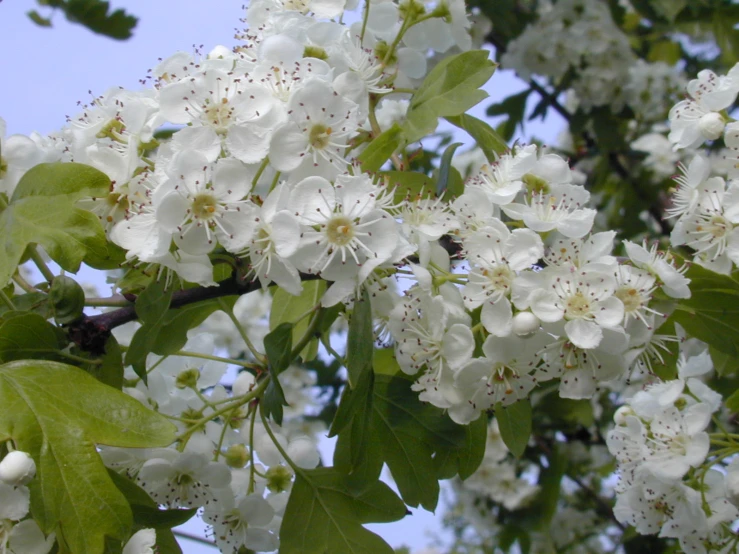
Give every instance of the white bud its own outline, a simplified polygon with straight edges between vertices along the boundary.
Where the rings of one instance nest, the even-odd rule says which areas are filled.
[[[302,468],[311,469],[317,467],[320,462],[320,457],[315,445],[308,437],[300,436],[290,441],[287,449],[287,453],[297,466]]]
[[[534,334],[535,332],[539,330],[541,323],[540,319],[532,313],[527,311],[518,313],[513,317],[512,324],[512,329],[515,334],[519,336],[526,336]]]
[[[245,371],[240,373],[234,382],[232,387],[232,391],[234,396],[241,396],[246,394],[250,392],[255,382],[255,378],[250,372]]]
[[[717,113],[711,112],[701,117],[698,124],[701,133],[706,139],[715,140],[719,138],[724,131],[725,123],[723,117]]]
[[[20,451],[14,451],[8,453],[0,462],[0,480],[9,485],[15,486],[27,484],[36,475],[36,466],[34,461],[27,453]]]
[[[617,425],[622,426],[626,426],[626,418],[629,416],[634,416],[635,414],[634,410],[629,405],[624,405],[617,409],[614,415],[614,421]]]

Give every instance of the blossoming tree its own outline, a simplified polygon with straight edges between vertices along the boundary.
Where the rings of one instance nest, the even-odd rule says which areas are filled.
[[[457,500],[447,519],[457,533],[455,551],[730,553],[739,549],[732,525],[739,517],[739,435],[734,433],[739,362],[739,124],[730,117],[739,92],[735,24],[739,11],[731,2],[569,0],[480,2],[402,0],[359,4],[337,0],[252,0],[235,44],[160,59],[142,90],[109,89],[52,135],[9,136],[0,128],[0,553],[181,553],[171,529],[199,514],[210,526],[213,543],[223,552],[382,553],[393,549],[363,524],[401,521],[412,508],[437,509],[441,481],[452,479]],[[489,114],[508,116],[497,129],[467,112],[488,96],[482,89],[496,70],[482,42],[493,43],[498,61],[529,84],[526,90],[490,106]],[[556,110],[570,125],[561,146],[509,143],[535,95],[534,117]],[[50,3],[98,32],[124,39],[135,20],[99,1],[95,13],[71,1]],[[105,275],[114,291],[104,296],[76,276],[83,264]],[[475,139],[477,149],[461,154],[440,121]],[[336,438],[332,456],[320,458],[317,444],[323,435]],[[721,48],[701,51],[707,39]]]

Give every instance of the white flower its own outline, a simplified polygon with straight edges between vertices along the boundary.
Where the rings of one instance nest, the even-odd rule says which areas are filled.
[[[273,126],[280,122],[279,112],[273,110],[276,102],[270,92],[258,82],[247,79],[246,68],[237,63],[237,67],[228,72],[217,67],[207,67],[213,63],[204,62],[206,68],[179,81],[165,86],[158,92],[162,116],[172,123],[189,125],[174,134],[172,145],[176,151],[197,149],[210,162],[214,162],[224,147],[231,155],[245,163],[258,163],[267,155]]]
[[[199,151],[184,151],[174,158],[169,169],[170,179],[161,186],[167,191],[156,204],[156,220],[166,232],[172,233],[175,242],[180,249],[192,255],[207,254],[216,247],[217,242],[230,252],[239,252],[247,246],[253,235],[257,208],[252,202],[243,199],[250,190],[249,173],[245,165],[238,160],[223,158],[211,166]]]
[[[564,184],[549,186],[549,193],[539,192],[533,192],[525,197],[524,203],[512,203],[502,206],[503,211],[514,220],[522,220],[527,227],[537,232],[544,232],[556,230],[568,238],[580,238],[587,234],[592,228],[596,210],[584,207],[589,199],[590,193],[580,186]]]
[[[336,170],[343,170],[346,163],[344,152],[349,145],[349,141],[356,132],[359,124],[357,118],[357,105],[337,93],[331,85],[320,79],[310,79],[293,93],[288,103],[288,120],[274,132],[270,143],[269,156],[270,163],[279,171],[294,171],[305,162],[310,167],[322,165],[332,166]]]
[[[242,547],[255,551],[272,551],[277,549],[279,544],[277,536],[265,528],[272,521],[275,514],[274,509],[260,494],[249,494],[236,503],[231,495],[226,495],[220,499],[219,504],[207,507],[204,514],[204,520],[212,525],[214,538],[221,552],[229,554],[236,554]]]
[[[375,199],[380,191],[367,177],[348,177],[337,179],[336,186],[321,177],[312,177],[302,180],[292,191],[289,202],[290,209],[304,226],[301,246],[291,259],[302,271],[319,274],[325,279],[333,281],[357,279],[360,283],[377,267],[391,257],[397,244],[397,226],[393,218],[386,212],[376,208]]]
[[[179,455],[172,461],[161,458],[149,459],[143,466],[138,475],[138,482],[158,503],[173,507],[201,507],[210,504],[217,496],[217,490],[228,486],[231,478],[230,472],[227,466],[222,463],[208,461],[208,457],[202,454],[185,452]]]
[[[647,270],[658,278],[661,282],[661,287],[668,296],[675,298],[690,298],[689,279],[683,276],[688,267],[684,266],[678,270],[664,253],[658,251],[658,245],[654,244],[648,251],[645,242],[643,246],[629,241],[622,241],[630,260],[638,267]]]
[[[52,532],[47,538],[43,533],[34,519],[27,519],[18,523],[12,524],[7,520],[0,519],[0,552],[6,552],[3,548],[5,541],[7,542],[7,554],[46,554],[51,551],[55,543],[56,535]]]
[[[689,98],[678,103],[670,110],[669,117],[671,125],[671,131],[668,137],[671,142],[675,144],[675,148],[688,148],[698,146],[706,140],[717,140],[723,132],[726,122],[719,112],[732,105],[739,91],[739,63],[729,71],[728,76],[718,76],[710,70],[704,70],[698,73],[698,78],[689,82],[687,89]]]
[[[539,273],[545,288],[532,291],[530,298],[531,311],[544,322],[555,322],[565,319],[564,330],[574,345],[584,349],[597,348],[603,337],[603,328],[611,328],[621,325],[624,315],[624,304],[614,294],[616,286],[615,280],[611,275],[595,271],[571,271],[555,268]]]

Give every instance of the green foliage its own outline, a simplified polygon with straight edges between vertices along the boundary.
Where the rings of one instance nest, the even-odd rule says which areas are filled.
[[[125,447],[150,447],[167,446],[174,440],[176,428],[163,417],[146,408],[136,400],[97,381],[79,368],[49,361],[30,360],[7,363],[0,367],[0,440],[12,439],[18,448],[31,454],[38,467],[37,478],[30,484],[33,515],[45,534],[55,531],[60,534],[72,552],[83,554],[102,554],[106,536],[121,540],[128,539],[133,521],[130,505],[111,480],[96,449],[95,444]]]
[[[489,105],[485,113],[489,116],[495,116],[506,115],[508,116],[502,128],[502,135],[501,139],[505,141],[511,140],[515,132],[517,126],[522,124],[524,117],[528,98],[533,89],[528,89],[522,92],[512,95],[506,98],[501,102]]]
[[[394,198],[396,202],[400,202],[407,198],[426,197],[432,195],[435,187],[433,178],[424,173],[413,171],[382,171],[379,176],[386,178],[390,186],[395,188]]]
[[[166,317],[170,304],[173,292],[172,287],[167,287],[166,280],[162,279],[158,281],[152,281],[148,287],[137,297],[135,307],[136,313],[142,324],[133,337],[126,353],[125,361],[126,365],[131,365],[138,376],[147,384],[146,361],[147,355],[156,348],[158,338]]]
[[[496,155],[502,155],[508,150],[508,146],[503,137],[489,125],[483,121],[467,114],[459,116],[451,116],[445,118],[448,122],[465,131],[474,139],[485,155],[488,162],[493,163],[496,159]]]
[[[361,524],[399,521],[406,513],[405,505],[385,484],[378,481],[359,494],[349,493],[343,476],[333,468],[318,468],[313,470],[302,470],[297,473],[285,512],[280,532],[281,541],[280,554],[392,554],[393,550],[383,539],[364,528]]]
[[[458,142],[450,145],[446,148],[442,156],[437,178],[436,193],[438,196],[447,195],[452,198],[461,195],[464,191],[464,185],[458,171],[452,167],[452,160],[455,150],[463,144]]]
[[[0,205],[0,236],[4,236],[4,248],[0,249],[0,285],[7,283],[20,262],[27,247],[34,244],[40,244],[54,261],[67,271],[76,272],[85,258],[91,254],[104,258],[107,249],[104,231],[97,217],[90,212],[74,206],[74,201],[83,197],[107,194],[111,181],[101,172],[88,166],[72,163],[51,163],[38,165],[24,174],[17,186],[8,206]]]
[[[716,350],[735,358],[739,356],[739,282],[729,276],[719,274],[693,263],[687,274],[691,281],[692,298],[680,301],[671,319],[680,324],[690,335],[707,343]]]
[[[270,329],[274,330],[279,325],[286,322],[294,324],[292,340],[295,345],[304,337],[310,323],[310,317],[307,316],[299,319],[318,304],[327,287],[326,282],[321,280],[303,282],[303,288],[300,295],[294,296],[282,289],[278,288],[273,288],[273,295],[272,308],[270,314]],[[318,342],[315,338],[300,352],[300,356],[304,362],[312,360],[318,353]]]
[[[127,13],[122,9],[117,9],[110,13],[110,3],[102,0],[38,0],[39,5],[48,6],[60,9],[70,22],[77,23],[82,25],[95,33],[119,40],[129,39],[139,19]],[[32,21],[43,27],[50,27],[52,24],[50,19],[42,17],[33,9],[28,14]]]
[[[405,143],[403,131],[399,125],[394,124],[391,128],[385,131],[375,138],[357,158],[361,165],[363,171],[372,172],[378,171],[383,165],[393,154],[397,150],[402,147]]]
[[[59,351],[66,346],[67,342],[54,326],[39,315],[34,313],[13,312],[5,315],[0,326],[0,363],[26,359],[64,360]]]
[[[279,325],[267,335],[264,340],[265,349],[269,363],[269,367],[271,378],[264,395],[264,405],[265,415],[273,418],[278,425],[282,425],[283,415],[283,406],[287,405],[283,390],[278,379],[279,374],[289,367],[292,360],[292,348],[293,324],[285,322]]]
[[[495,413],[499,426],[501,436],[506,445],[513,455],[519,458],[524,453],[532,430],[532,411],[530,401],[528,400],[520,400],[508,406],[502,406],[500,403],[495,406]]]
[[[347,342],[347,367],[350,385],[356,386],[361,374],[372,370],[372,359],[374,347],[374,337],[372,319],[372,311],[370,298],[366,288],[362,288],[362,297],[355,300],[349,327],[349,332]]]
[[[487,97],[487,93],[479,88],[487,82],[495,71],[495,64],[488,59],[488,52],[484,50],[474,50],[445,58],[430,71],[412,98],[402,127],[407,143],[415,142],[435,131],[438,122],[438,118],[461,115]]]

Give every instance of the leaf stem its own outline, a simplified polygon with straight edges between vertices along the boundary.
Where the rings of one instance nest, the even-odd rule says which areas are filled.
[[[242,339],[255,358],[261,365],[266,367],[267,363],[266,359],[254,346],[240,322],[236,317],[231,307],[222,298],[218,298],[218,302],[222,309],[232,321]]]
[[[34,286],[29,283],[21,276],[19,271],[16,271],[13,277],[13,279],[16,283],[22,289],[27,293],[40,292]]]
[[[17,310],[17,309],[9,296],[1,289],[0,290],[0,298],[11,311],[13,311]]]
[[[128,307],[133,305],[133,303],[121,295],[112,295],[114,296],[102,298],[92,297],[85,299],[85,305],[91,307]]]
[[[241,397],[236,397],[232,403],[200,419],[184,432],[176,437],[175,441],[182,441],[185,445],[192,434],[196,431],[204,426],[209,422],[219,417],[224,414],[244,405],[262,395],[270,380],[268,374],[258,385],[255,389]]]
[[[223,357],[182,350],[172,354],[176,356],[181,356],[201,359],[215,361],[239,366],[245,368],[259,371],[264,370],[262,366],[248,362],[237,360],[230,358]]]
[[[258,169],[252,181],[252,187],[251,185],[252,190],[255,188],[260,178],[264,172],[269,162],[268,158],[265,158]]]
[[[52,283],[55,276],[48,267],[43,259],[34,245],[30,245],[28,248],[30,255],[31,260],[32,260],[48,283]]]
[[[264,413],[264,404],[260,402],[259,410],[260,408],[260,415],[264,427],[277,449],[296,474],[299,474],[305,478],[305,476],[301,468],[294,463],[282,446],[276,438],[268,423],[267,419]]]
[[[254,433],[257,409],[255,405],[252,410],[249,434],[249,445],[250,467],[250,478],[248,490],[248,494],[253,493],[255,488],[255,475],[256,471],[254,459]]]

